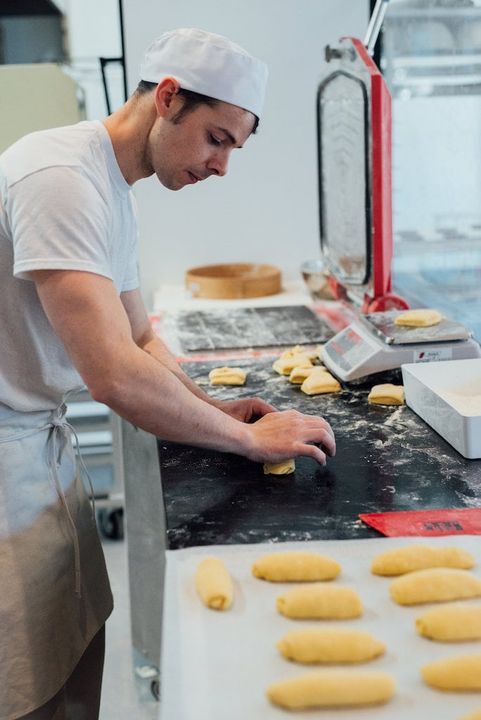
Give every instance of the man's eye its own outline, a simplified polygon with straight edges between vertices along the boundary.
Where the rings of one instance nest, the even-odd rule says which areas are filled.
[[[209,139],[212,144],[216,146],[220,146],[222,144],[222,140],[221,140],[213,135],[211,134],[209,134]]]

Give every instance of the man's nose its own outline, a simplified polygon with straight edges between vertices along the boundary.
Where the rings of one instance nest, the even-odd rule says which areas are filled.
[[[215,174],[219,176],[223,176],[227,174],[229,156],[227,152],[222,153],[217,153],[211,157],[208,166],[211,171]]]

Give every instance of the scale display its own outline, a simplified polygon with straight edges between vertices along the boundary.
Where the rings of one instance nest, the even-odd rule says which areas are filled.
[[[365,325],[359,321],[351,324],[328,341],[323,349],[323,362],[340,380],[347,381],[354,380],[384,371],[400,368],[401,364],[481,357],[481,349],[478,343],[471,339],[448,342],[427,342],[416,344],[411,343],[405,345],[387,344]]]

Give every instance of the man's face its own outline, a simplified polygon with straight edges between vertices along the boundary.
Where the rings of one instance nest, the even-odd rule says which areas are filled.
[[[253,130],[255,118],[253,114],[236,106],[222,102],[212,106],[202,104],[189,113],[178,123],[174,123],[171,119],[182,104],[182,100],[177,97],[170,116],[158,118],[152,129],[149,139],[149,160],[153,170],[162,184],[169,189],[178,190],[189,184],[194,184],[213,175],[222,176],[226,174],[230,154],[233,149],[242,147]]]

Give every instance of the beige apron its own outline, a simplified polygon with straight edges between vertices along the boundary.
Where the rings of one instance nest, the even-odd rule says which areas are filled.
[[[66,681],[89,643],[112,611],[112,598],[103,555],[88,497],[76,468],[71,428],[64,418],[65,405],[54,411],[22,413],[0,408],[0,720],[13,720],[46,703]]]

